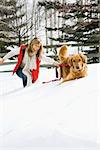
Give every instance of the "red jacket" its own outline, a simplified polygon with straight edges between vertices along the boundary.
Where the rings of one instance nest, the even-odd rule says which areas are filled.
[[[18,62],[15,67],[13,71],[13,74],[17,71],[21,64],[23,59],[24,53],[23,49],[27,50],[26,49],[26,46],[25,45],[21,45],[20,48],[20,52],[18,56]],[[38,57],[36,60],[36,66],[37,64],[36,71],[34,68],[32,71],[32,82],[34,83],[38,78],[40,65],[40,61]]]

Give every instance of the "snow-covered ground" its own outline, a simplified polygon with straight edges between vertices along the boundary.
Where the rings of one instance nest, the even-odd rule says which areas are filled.
[[[14,149],[23,150],[58,150],[56,149],[63,150],[100,150],[100,64],[92,64],[88,66],[88,76],[77,80],[67,82],[59,86],[59,81],[42,84],[42,81],[47,81],[55,79],[55,69],[45,69],[41,68],[39,78],[37,82],[31,86],[27,88],[23,88],[22,85],[21,79],[16,76],[17,75],[12,76],[12,73],[0,73],[0,150],[16,150]],[[0,66],[0,70],[7,69],[6,66]]]

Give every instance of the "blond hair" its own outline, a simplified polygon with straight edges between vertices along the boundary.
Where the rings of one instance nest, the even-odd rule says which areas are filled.
[[[35,39],[32,39],[30,43],[29,42],[27,50],[28,52],[28,56],[33,50],[33,45],[37,44],[40,45],[40,49],[38,51],[36,55],[36,57],[41,57],[41,56],[43,52],[43,47],[41,41],[37,38],[33,38]]]

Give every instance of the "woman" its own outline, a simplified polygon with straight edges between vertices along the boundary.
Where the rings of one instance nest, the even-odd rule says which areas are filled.
[[[8,53],[2,58],[0,58],[0,64],[3,64],[5,60],[10,58],[16,55],[18,55],[18,62],[15,67],[13,71],[13,75],[16,71],[16,73],[20,78],[22,78],[23,84],[24,87],[29,86],[33,83],[38,79],[40,64],[41,60],[46,61],[46,62],[54,65],[56,66],[60,65],[56,61],[43,55],[43,47],[41,42],[38,38],[34,38],[34,40],[33,38],[27,47],[25,45],[21,45],[19,50],[15,50],[11,51]]]

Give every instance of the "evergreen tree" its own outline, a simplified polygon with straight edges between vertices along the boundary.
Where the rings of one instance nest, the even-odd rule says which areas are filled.
[[[100,53],[100,19],[99,21],[100,13],[99,11],[100,5],[98,0],[85,0],[87,1],[80,0],[76,0],[76,3],[67,3],[67,0],[57,1],[48,1],[44,0],[43,2],[39,2],[40,5],[49,11],[51,10],[49,9],[53,9],[57,11],[59,15],[58,16],[59,19],[58,22],[56,20],[56,24],[60,22],[60,26],[56,27],[47,25],[46,28],[48,32],[55,31],[59,33],[60,33],[58,37],[54,36],[50,37],[49,35],[49,38],[60,43],[61,42],[67,42],[71,43],[72,46],[76,46],[78,47],[78,51],[84,51],[84,45],[86,49],[88,48],[89,50],[87,51],[88,55],[88,56],[92,58],[92,62],[97,62],[99,61]],[[55,47],[55,45],[49,45],[49,47]],[[97,59],[94,59],[94,55],[96,57],[96,56],[98,57]],[[89,55],[89,52],[90,54],[92,50],[93,54]],[[72,43],[73,41],[73,45]],[[47,46],[48,48],[48,45]]]
[[[29,37],[27,36],[26,35],[27,31],[26,24],[27,26],[27,21],[25,17],[26,13],[26,11],[24,7],[23,9],[24,5],[24,1],[10,0],[0,0],[0,53],[6,53],[7,51],[7,49],[5,49],[9,46],[13,46],[16,45],[20,46],[21,42],[22,41]]]

